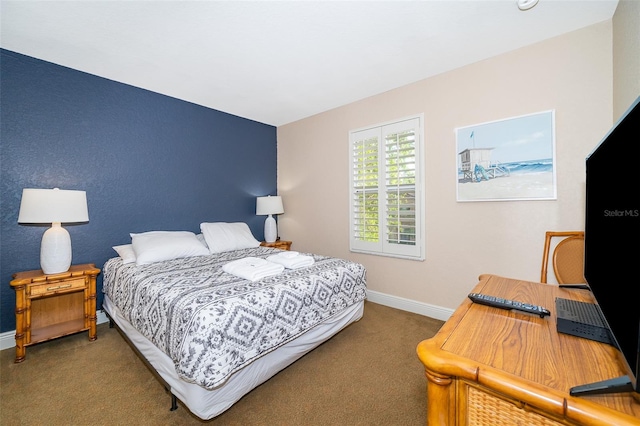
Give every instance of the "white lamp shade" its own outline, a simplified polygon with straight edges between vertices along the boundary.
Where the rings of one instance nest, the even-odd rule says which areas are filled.
[[[70,236],[67,230],[63,229],[60,223],[88,222],[88,211],[85,191],[67,190],[56,189],[23,189],[18,223],[51,223],[52,227],[43,234],[40,255],[40,264],[44,274],[54,274],[67,271],[71,265],[72,253]]]
[[[19,223],[52,223],[57,222],[61,223],[82,222],[88,222],[88,211],[85,191],[69,190],[62,190],[57,189],[23,189],[21,203],[18,220]]]
[[[257,197],[256,204],[256,215],[263,215],[280,214],[284,213],[282,198],[279,196],[266,196],[264,197]]]

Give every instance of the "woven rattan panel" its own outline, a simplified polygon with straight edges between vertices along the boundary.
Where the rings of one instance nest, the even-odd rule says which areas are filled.
[[[562,426],[563,424],[546,418],[539,414],[521,409],[510,403],[490,394],[484,392],[472,386],[467,386],[467,417],[469,426]]]

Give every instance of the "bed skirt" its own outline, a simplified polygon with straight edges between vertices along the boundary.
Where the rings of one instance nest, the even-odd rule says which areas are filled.
[[[170,388],[170,392],[181,401],[195,415],[205,421],[221,414],[246,394],[307,353],[333,336],[348,325],[362,318],[364,311],[364,300],[351,306],[288,343],[254,361],[241,370],[233,374],[224,384],[212,390],[208,390],[196,384],[187,382],[178,377],[171,359],[135,329],[122,315],[106,294],[102,305],[104,310],[157,372]]]

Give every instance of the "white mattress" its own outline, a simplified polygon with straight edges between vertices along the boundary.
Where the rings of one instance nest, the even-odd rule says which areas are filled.
[[[315,327],[299,337],[257,359],[241,370],[235,373],[222,385],[212,390],[208,390],[196,384],[186,382],[177,376],[173,362],[168,356],[132,327],[113,304],[107,295],[105,295],[103,308],[171,388],[170,392],[183,402],[193,414],[205,420],[211,419],[228,409],[244,395],[316,347],[330,338],[349,324],[362,318],[364,309],[364,301],[359,302]]]

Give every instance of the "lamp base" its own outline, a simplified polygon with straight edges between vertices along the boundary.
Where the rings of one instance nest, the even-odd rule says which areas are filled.
[[[275,220],[271,214],[265,219],[264,232],[264,237],[266,242],[269,243],[275,242],[277,239],[277,225]]]
[[[51,227],[43,235],[41,245],[40,260],[41,268],[45,274],[54,274],[68,271],[71,264],[72,255],[70,235],[67,230],[62,227],[60,223],[53,223]]]

